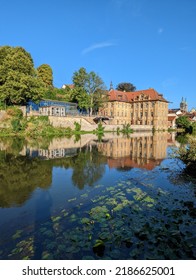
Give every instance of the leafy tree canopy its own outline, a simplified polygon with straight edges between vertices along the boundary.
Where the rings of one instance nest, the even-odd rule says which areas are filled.
[[[75,91],[75,99],[81,104],[78,106],[82,106],[82,108],[89,108],[90,115],[92,115],[93,110],[97,110],[100,105],[102,101],[102,96],[104,92],[105,88],[104,82],[103,81],[96,73],[92,71],[88,73],[87,73],[86,69],[82,67],[78,71],[74,72],[72,80],[73,80],[74,87]],[[81,100],[81,96],[82,98],[83,100]]]
[[[185,129],[189,129],[191,124],[191,123],[188,118],[187,116],[180,116],[177,120],[176,118],[176,122],[177,126]]]
[[[37,69],[37,73],[38,79],[39,79],[43,82],[46,87],[53,87],[53,75],[52,68],[47,64],[44,64],[40,65]]]
[[[26,50],[21,47],[13,47],[5,46],[0,48],[0,101],[2,101],[9,105],[16,104],[24,104],[30,99],[35,101],[41,98],[43,91],[43,84],[37,79],[36,72],[34,68],[33,60],[30,54]]]
[[[132,92],[136,90],[136,87],[131,83],[125,82],[121,82],[123,83],[119,83],[116,88],[117,90],[122,91],[128,92]]]

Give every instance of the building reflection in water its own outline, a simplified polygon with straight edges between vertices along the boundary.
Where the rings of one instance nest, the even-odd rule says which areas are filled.
[[[99,151],[103,153],[104,155],[108,157],[108,166],[111,168],[132,168],[134,167],[139,168],[143,168],[151,170],[156,166],[160,164],[163,159],[166,158],[167,148],[167,133],[157,133],[153,134],[147,133],[141,134],[134,134],[129,138],[114,138],[110,141],[99,144]]]
[[[42,158],[49,159],[56,158],[71,157],[76,155],[82,147],[92,146],[96,145],[99,152],[103,155],[107,157],[107,163],[110,168],[143,168],[151,170],[156,166],[160,164],[162,160],[166,158],[167,149],[168,143],[168,133],[164,132],[152,134],[150,131],[145,133],[135,133],[130,135],[130,137],[126,137],[118,136],[114,134],[105,134],[102,142],[97,143],[97,137],[94,135],[82,135],[81,139],[77,142],[74,142],[74,139],[68,139],[64,138],[60,139],[54,139],[50,144],[47,149],[38,149],[38,156]],[[33,150],[28,153],[32,154]]]

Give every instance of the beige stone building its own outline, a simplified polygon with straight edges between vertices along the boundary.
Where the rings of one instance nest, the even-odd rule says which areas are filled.
[[[113,124],[117,125],[121,124],[140,125],[150,125],[157,129],[168,129],[168,101],[160,94],[154,89],[150,88],[151,89],[137,91],[133,92],[124,92],[112,89],[108,93],[108,102],[105,103],[104,107],[99,110],[99,115],[108,117],[110,120],[110,124]]]

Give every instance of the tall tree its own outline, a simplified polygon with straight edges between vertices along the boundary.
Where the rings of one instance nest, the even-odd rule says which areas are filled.
[[[43,84],[37,79],[32,57],[24,48],[20,47],[11,47],[5,46],[0,48],[0,100],[4,102],[9,105],[14,104],[24,104],[30,99],[37,100],[41,98],[43,90]]]
[[[100,104],[96,101],[99,99],[101,104],[102,94],[105,89],[105,86],[103,81],[102,80],[96,73],[92,71],[89,73],[87,73],[86,69],[82,67],[78,71],[74,72],[73,77],[73,81],[75,89],[76,95],[76,100],[77,98],[77,91],[81,97],[81,94],[86,98],[84,98],[85,104],[82,105],[89,109],[89,114],[92,115],[93,111],[93,110],[97,110],[97,104]],[[85,97],[85,93],[87,96],[89,97]]]
[[[122,91],[128,92],[132,92],[136,90],[136,88],[132,83],[122,82],[123,83],[119,83],[116,88],[117,90]]]
[[[52,67],[51,69],[50,65],[46,64],[44,64],[40,65],[37,69],[37,73],[38,79],[40,79],[44,84],[47,88],[52,88],[53,86],[53,76]]]
[[[180,117],[176,119],[176,123],[178,127],[186,129],[189,129],[191,125],[191,123],[189,119],[188,120],[188,116],[180,116]]]

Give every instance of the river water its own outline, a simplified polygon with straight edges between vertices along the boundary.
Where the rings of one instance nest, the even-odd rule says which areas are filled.
[[[184,164],[172,156],[174,151],[180,145],[173,134],[165,132],[152,134],[147,132],[132,134],[128,137],[120,135],[106,133],[101,139],[94,135],[87,134],[80,137],[45,139],[30,139],[4,138],[0,139],[0,259],[137,259],[194,259],[196,255],[196,226],[195,221],[196,207],[196,181],[183,173]]]

